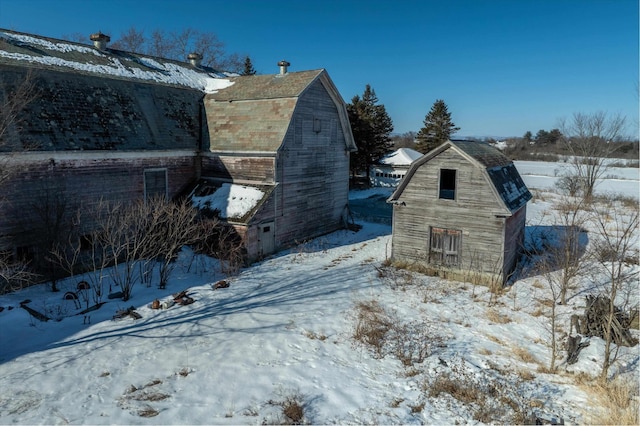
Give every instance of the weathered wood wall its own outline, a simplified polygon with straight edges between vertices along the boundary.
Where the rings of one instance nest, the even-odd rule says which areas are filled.
[[[504,276],[507,277],[512,273],[518,261],[519,255],[522,253],[524,241],[524,234],[526,218],[526,204],[510,217],[506,219],[505,234],[504,265]]]
[[[275,153],[271,156],[259,156],[248,152],[243,155],[239,154],[233,155],[222,153],[210,153],[204,152],[202,160],[202,175],[205,176],[229,179],[236,181],[251,181],[265,183],[274,183],[275,179]]]
[[[70,208],[80,207],[88,212],[100,199],[126,202],[144,198],[144,170],[160,168],[167,170],[167,187],[169,198],[179,194],[193,180],[195,156],[184,153],[180,156],[175,153],[138,152],[119,156],[115,155],[105,157],[95,153],[51,154],[49,159],[46,155],[18,155],[8,158],[15,170],[10,179],[2,184],[3,198],[0,204],[0,235],[14,235],[11,240],[4,242],[15,246],[28,245],[34,242],[32,229],[37,229],[41,222],[36,211],[54,196],[68,204]],[[85,221],[84,226],[90,228],[92,224]],[[84,215],[86,221],[92,215]],[[32,157],[40,157],[39,162]]]
[[[339,118],[336,106],[320,81],[316,80],[298,101],[292,122],[278,156],[276,178],[278,185],[276,189],[276,246],[281,247],[331,232],[342,227],[348,199],[349,152],[347,151],[344,135],[339,129]]]

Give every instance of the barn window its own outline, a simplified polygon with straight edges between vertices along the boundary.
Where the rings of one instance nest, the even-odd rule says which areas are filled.
[[[430,241],[429,262],[432,263],[446,265],[450,266],[454,265],[458,265],[461,246],[461,231],[456,230],[432,227],[431,230]]]
[[[439,199],[446,199],[455,200],[456,184],[456,170],[448,169],[441,169],[440,172],[439,195]]]
[[[144,171],[144,183],[145,199],[150,199],[156,197],[167,197],[167,169],[149,169]]]

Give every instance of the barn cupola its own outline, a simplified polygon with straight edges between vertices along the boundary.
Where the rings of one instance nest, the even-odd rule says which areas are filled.
[[[203,57],[203,55],[199,53],[193,52],[194,53],[190,53],[187,57],[190,63],[193,67],[199,68],[201,65]]]
[[[288,68],[291,64],[285,60],[281,60],[283,61],[278,62],[278,64],[280,71],[280,75],[284,75],[288,72],[287,71]]]
[[[90,35],[90,40],[92,40],[94,44],[94,47],[99,50],[103,50],[105,49],[108,42],[110,42],[110,36],[104,34],[99,31],[99,32]]]

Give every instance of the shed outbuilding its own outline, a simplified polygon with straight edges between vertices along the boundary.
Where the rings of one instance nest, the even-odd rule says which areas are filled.
[[[388,154],[383,157],[375,164],[370,167],[370,180],[371,186],[378,187],[393,187],[397,186],[407,173],[412,162],[420,158],[423,154],[410,148],[401,148]]]
[[[393,206],[392,260],[419,264],[444,277],[487,284],[504,284],[515,268],[523,246],[527,203],[531,199],[531,195],[513,163],[498,150],[483,142],[465,141],[449,141],[429,152],[412,164],[405,178],[388,200]]]

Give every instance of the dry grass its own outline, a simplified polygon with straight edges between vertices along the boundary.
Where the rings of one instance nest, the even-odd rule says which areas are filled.
[[[504,345],[504,342],[502,341],[497,337],[493,335],[487,335],[487,338],[491,341],[500,345]]]
[[[527,370],[518,370],[518,373],[517,373],[521,380],[526,381],[530,381],[534,379],[535,377],[535,375],[529,371]]]
[[[489,309],[486,313],[486,316],[488,320],[494,323],[501,324],[505,324],[511,322],[511,319],[507,316],[500,313],[493,309]]]
[[[591,424],[606,425],[636,425],[640,424],[638,397],[638,385],[630,380],[626,380],[617,378],[612,381],[604,383],[594,382],[580,385],[589,395],[593,403],[594,410],[590,413],[586,413],[587,423]]]
[[[541,307],[538,307],[535,311],[531,313],[531,316],[536,317],[542,316],[544,313],[544,312]]]
[[[415,413],[414,414],[422,412],[425,406],[425,404],[423,401],[422,403],[414,405],[409,405],[407,406],[411,409],[411,413]]]
[[[512,350],[515,355],[521,360],[527,363],[532,363],[536,362],[535,358],[533,356],[529,351],[522,347],[513,347]]]
[[[545,288],[544,284],[540,282],[540,281],[536,279],[532,285],[532,287],[539,289],[543,289]]]
[[[444,393],[449,395],[466,406],[471,417],[478,422],[491,423],[524,424],[530,417],[530,408],[523,398],[519,397],[519,392],[516,385],[504,380],[496,380],[497,377],[486,372],[474,373],[468,370],[463,364],[451,364],[451,371],[440,373],[429,383],[425,383],[425,389],[429,397],[441,397]]]

